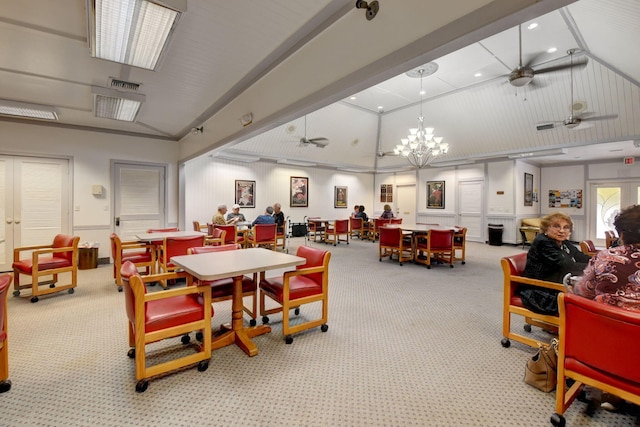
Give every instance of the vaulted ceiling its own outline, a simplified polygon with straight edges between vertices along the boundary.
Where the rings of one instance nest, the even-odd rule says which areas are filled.
[[[416,0],[401,2],[380,0],[380,13],[368,22],[363,11],[354,9],[352,0],[271,0],[267,2],[188,0],[188,11],[183,15],[158,70],[153,72],[89,57],[85,0],[59,0],[55,2],[0,0],[0,98],[55,106],[60,120],[54,123],[0,117],[5,120],[126,134],[177,141],[184,159],[199,155],[231,153],[271,160],[299,160],[356,170],[396,170],[405,166],[404,160],[388,153],[417,121],[420,109],[420,81],[402,73],[433,60],[439,68],[422,81],[426,93],[422,105],[425,121],[452,146],[445,161],[470,161],[565,147],[568,153],[541,160],[562,162],[640,154],[631,141],[640,138],[640,55],[636,54],[640,35],[640,4],[637,0],[489,1],[459,0],[438,5]],[[97,118],[92,114],[91,85],[106,86],[111,76],[139,83],[147,99],[134,123]],[[567,49],[578,49],[573,61],[587,60],[586,66],[540,74],[527,86],[517,89],[506,82],[508,73],[519,64],[517,23],[522,23],[523,62],[533,61],[534,69],[567,64]],[[583,101],[578,117],[607,116],[606,120],[588,121],[571,130],[561,124],[570,113],[572,76],[575,101]],[[330,140],[328,147],[301,146],[298,141],[305,133],[308,138],[324,136]],[[239,118],[252,112],[253,123],[243,128]],[[538,131],[536,125],[551,123],[555,128]],[[205,132],[193,136],[190,129],[202,126]],[[533,22],[539,25],[534,29],[526,29]],[[556,53],[544,53],[553,46]]]

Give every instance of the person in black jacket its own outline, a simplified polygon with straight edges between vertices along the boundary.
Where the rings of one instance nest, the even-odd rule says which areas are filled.
[[[573,223],[569,215],[561,212],[556,212],[544,217],[541,222],[541,229],[543,233],[536,236],[527,255],[527,260],[523,276],[562,284],[563,277],[568,273],[581,275],[590,258],[569,241],[573,227]],[[557,297],[558,291],[532,286],[522,286],[519,290],[523,305],[534,312],[558,315]]]

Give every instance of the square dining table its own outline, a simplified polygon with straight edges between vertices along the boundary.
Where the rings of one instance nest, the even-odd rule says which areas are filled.
[[[264,271],[296,266],[307,263],[305,258],[261,248],[250,248],[243,250],[233,250],[172,257],[170,261],[201,281],[208,281],[232,277],[234,282],[232,302],[232,321],[230,330],[226,330],[212,340],[212,350],[236,343],[248,356],[254,356],[258,354],[257,347],[250,338],[272,331],[269,325],[262,325],[245,327],[243,321],[242,278],[245,274],[260,273],[258,280],[264,278]]]

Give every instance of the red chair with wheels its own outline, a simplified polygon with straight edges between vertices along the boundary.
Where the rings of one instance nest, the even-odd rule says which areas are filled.
[[[559,313],[559,339],[555,414],[550,418],[554,426],[565,426],[563,414],[572,403],[584,385],[588,385],[636,404],[640,406],[640,367],[637,362],[640,352],[640,312],[598,302],[573,294],[560,293],[558,297]],[[568,378],[576,380],[569,388],[565,382]]]
[[[14,272],[14,296],[20,296],[20,289],[31,288],[31,302],[35,303],[39,300],[38,296],[67,290],[70,294],[74,293],[74,289],[77,285],[78,253],[79,236],[57,234],[51,245],[43,245],[14,248],[14,254],[12,267]],[[71,277],[70,283],[62,285],[55,285],[58,281],[58,274],[69,273]],[[20,275],[31,275],[32,283],[24,285],[20,285]],[[21,258],[21,252],[31,251],[30,258]],[[43,276],[51,276],[51,280],[40,281]],[[50,285],[45,289],[39,289],[44,285]]]
[[[363,218],[358,218],[350,217],[349,219],[350,231],[351,237],[357,236],[359,238],[364,240],[366,233],[363,221]]]
[[[188,249],[192,247],[204,246],[206,237],[203,233],[203,235],[183,237],[164,238],[162,246],[158,255],[158,263],[159,273],[167,273],[175,271],[179,268],[171,262],[171,258],[175,256],[184,255],[188,255]],[[165,289],[168,283],[165,280],[159,281]]]
[[[147,233],[158,233],[171,232],[175,232],[180,231],[179,228],[175,227],[168,227],[170,228],[152,229],[147,229]]]
[[[410,235],[405,235],[400,227],[385,227],[383,226],[378,228],[379,236],[379,261],[383,261],[381,259],[388,256],[391,260],[393,256],[398,256],[399,265],[402,266],[403,262],[411,260],[413,257],[413,250]]]
[[[7,308],[7,296],[9,288],[11,284],[12,278],[11,274],[2,274],[0,277],[0,394],[9,391],[11,387],[11,382],[8,378],[8,359]]]
[[[332,243],[335,247],[340,241],[345,242],[349,244],[349,219],[344,219],[342,220],[337,220],[331,225],[326,228],[325,235],[325,243]],[[340,240],[340,236],[344,236],[344,238]]]
[[[205,240],[205,245],[217,246],[224,245],[226,238],[226,231],[219,228],[215,228],[212,223],[207,223],[207,230],[208,234]]]
[[[225,225],[213,224],[214,228],[217,228],[225,231],[225,236],[224,243],[222,243],[226,245],[231,244],[239,244],[244,247],[245,245],[245,238],[244,234],[239,234],[236,225]]]
[[[143,392],[148,388],[148,378],[196,364],[201,372],[207,370],[211,354],[211,318],[212,314],[211,297],[211,288],[207,286],[191,286],[191,275],[185,272],[177,272],[142,277],[133,263],[128,261],[123,264],[121,271],[124,286],[126,313],[128,318],[129,358],[135,358],[136,392]],[[183,336],[182,344],[188,344],[190,340],[187,334],[194,331],[202,333],[203,343],[196,346],[197,353],[158,363],[152,366],[147,366],[146,345],[169,338]],[[176,289],[147,293],[145,283],[170,280],[184,277],[188,286]]]
[[[151,274],[155,274],[156,264],[156,245],[149,243],[143,243],[136,241],[127,241],[123,242],[116,233],[112,233],[110,237],[111,241],[111,245],[113,262],[113,272],[115,281],[119,292],[122,292],[122,279],[120,273],[123,262],[130,261],[138,268],[144,268],[147,275]]]
[[[199,285],[209,285],[211,288],[211,298],[213,303],[221,301],[231,300],[233,295],[233,278],[225,278],[209,281],[201,281],[194,278],[194,284]],[[242,283],[242,289],[243,297],[249,296],[252,297],[252,307],[249,308],[243,305],[243,309],[251,318],[250,323],[251,327],[256,325],[257,309],[257,275],[255,272],[253,277],[243,276]],[[188,254],[197,254],[241,249],[240,245],[231,245],[193,247],[188,249]]]
[[[424,235],[416,235],[415,240],[415,262],[425,264],[429,270],[433,261],[441,263],[447,262],[452,269],[454,267],[453,263],[455,258],[454,241],[454,230],[442,230],[430,229],[425,237]]]
[[[246,238],[246,247],[266,247],[275,251],[276,250],[277,236],[277,227],[275,223],[273,224],[255,224],[248,238]]]
[[[295,270],[285,272],[282,277],[267,278],[260,281],[260,312],[263,316],[262,320],[265,325],[269,322],[268,314],[283,312],[283,324],[282,329],[286,344],[290,344],[294,341],[291,335],[304,330],[320,326],[322,332],[326,332],[328,328],[328,267],[331,256],[330,252],[302,245],[298,247],[296,255],[307,260],[305,264],[297,266]],[[299,314],[299,305],[321,301],[322,305],[321,317],[291,326],[289,320],[289,309],[295,309],[295,314]],[[265,302],[265,296],[276,302],[280,306],[270,309],[266,309]]]

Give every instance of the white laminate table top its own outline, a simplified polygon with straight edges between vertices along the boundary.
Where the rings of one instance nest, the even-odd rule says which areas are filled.
[[[250,248],[246,249],[177,256],[171,258],[171,262],[201,280],[211,280],[239,276],[253,273],[305,264],[306,258],[261,248]]]
[[[380,226],[387,228],[400,228],[407,231],[414,231],[427,232],[430,230],[444,230],[442,231],[456,230],[456,227],[449,226],[445,226],[429,224],[417,224],[403,223],[401,224],[387,224]]]
[[[182,231],[164,232],[148,233],[144,233],[136,234],[136,238],[140,241],[157,241],[162,240],[166,238],[179,237],[185,237],[202,236],[207,234],[205,233],[192,230],[190,231]]]

